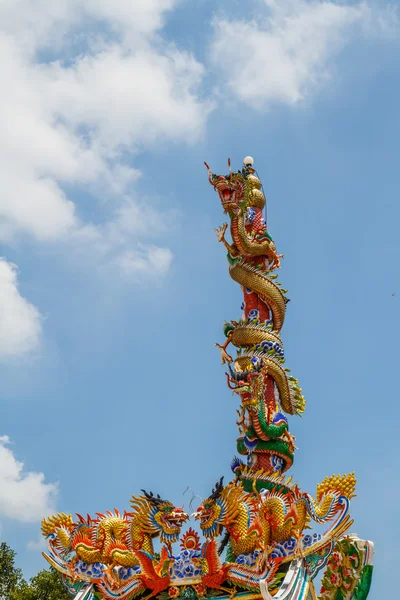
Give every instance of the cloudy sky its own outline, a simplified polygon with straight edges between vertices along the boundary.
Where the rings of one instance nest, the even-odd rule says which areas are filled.
[[[2,420],[0,436],[0,536],[18,551],[18,563],[28,578],[45,565],[40,553],[40,519],[51,511],[92,512],[128,507],[130,495],[148,487],[177,503],[188,503],[187,486],[200,496],[208,495],[217,477],[230,477],[229,463],[235,451],[235,399],[230,396],[214,342],[221,341],[223,320],[240,316],[240,288],[229,279],[223,248],[218,245],[213,230],[225,220],[216,197],[207,182],[203,161],[225,173],[228,155],[237,169],[245,155],[253,155],[268,198],[268,226],[285,258],[281,276],[291,300],[283,333],[288,365],[300,382],[309,405],[305,418],[290,420],[299,447],[293,471],[302,488],[312,493],[326,474],[356,471],[359,495],[353,502],[354,532],[376,542],[376,575],[371,600],[389,596],[397,553],[398,438],[397,365],[400,302],[399,265],[400,14],[397,3],[314,0],[101,0],[0,0],[1,137],[0,218],[0,361]]]

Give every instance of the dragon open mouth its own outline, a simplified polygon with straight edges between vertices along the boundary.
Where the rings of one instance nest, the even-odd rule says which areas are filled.
[[[208,513],[202,515],[200,518],[200,524],[206,526],[208,526],[207,525],[212,517],[211,511],[206,512]]]
[[[215,521],[212,509],[207,510],[201,509],[200,509],[193,515],[195,519],[200,521],[200,526],[203,530],[208,528],[213,525],[214,519]]]
[[[237,204],[235,200],[235,192],[229,185],[225,177],[221,177],[213,184],[218,193],[224,210],[226,212],[237,208]]]
[[[175,511],[167,516],[165,515],[162,516],[162,521],[165,526],[167,533],[172,534],[176,533],[180,533],[180,527],[185,521],[189,519],[189,515],[182,511]]]

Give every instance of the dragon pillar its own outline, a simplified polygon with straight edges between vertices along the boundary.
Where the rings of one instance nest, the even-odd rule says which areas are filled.
[[[220,481],[195,515],[199,520],[204,535],[210,539],[226,531],[220,552],[226,547],[226,557],[232,564],[227,580],[233,585],[260,589],[264,599],[277,598],[293,599],[317,598],[313,582],[317,573],[324,567],[320,600],[366,599],[371,581],[373,544],[353,536],[343,536],[352,524],[349,514],[349,501],[355,494],[355,478],[353,473],[328,477],[317,487],[316,499],[303,491],[284,474],[292,466],[295,450],[294,437],[289,433],[288,416],[302,414],[305,409],[305,400],[298,382],[286,365],[281,333],[289,300],[277,274],[282,256],[277,251],[263,215],[266,200],[261,182],[253,166],[253,158],[246,157],[240,170],[233,172],[228,159],[228,173],[222,175],[214,174],[206,163],[209,182],[217,193],[229,222],[216,229],[217,238],[226,248],[230,277],[241,286],[243,297],[241,318],[224,323],[225,342],[219,345],[222,363],[228,366],[227,384],[239,397],[237,451],[245,459],[233,458],[232,469],[237,478],[226,486]],[[311,521],[320,524],[333,522],[324,534],[310,534],[305,532]],[[225,238],[229,227],[231,241]],[[351,569],[349,556],[353,556],[354,562]]]

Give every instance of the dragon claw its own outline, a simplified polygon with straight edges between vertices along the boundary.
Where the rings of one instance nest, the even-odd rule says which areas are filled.
[[[115,589],[119,585],[118,581],[114,578],[113,574],[114,564],[111,564],[104,572],[105,576],[112,589]]]
[[[217,238],[219,242],[223,242],[225,233],[229,224],[225,223],[224,224],[214,230],[217,236]]]
[[[231,356],[226,352],[225,347],[217,343],[214,345],[220,349],[222,364],[231,363],[232,363],[233,360]]]

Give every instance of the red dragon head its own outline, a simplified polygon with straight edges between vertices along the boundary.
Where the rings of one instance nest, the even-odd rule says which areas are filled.
[[[208,170],[208,178],[210,183],[218,193],[224,212],[232,212],[236,214],[239,211],[240,205],[244,200],[246,196],[246,180],[242,173],[233,173],[230,171],[229,175],[217,175],[212,173],[206,162],[205,164]],[[230,160],[228,159],[229,170],[230,168]]]

